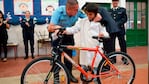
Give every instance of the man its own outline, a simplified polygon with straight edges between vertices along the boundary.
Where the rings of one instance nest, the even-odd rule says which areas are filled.
[[[109,33],[110,39],[104,39],[103,42],[104,49],[106,54],[110,53],[115,51],[115,43],[114,39],[112,39],[113,34],[114,34],[120,31],[115,22],[112,18],[107,10],[101,7],[99,9],[99,13],[100,13],[102,17],[101,21],[100,21],[102,25],[106,27],[107,32]]]
[[[102,25],[106,27],[106,29],[109,34],[110,38],[111,38],[113,34],[120,31],[115,22],[109,13],[105,8],[101,7],[100,6],[98,11],[102,18],[100,19],[102,20],[99,20]],[[105,53],[107,54],[116,50],[113,49],[115,48],[114,45],[115,47],[114,42],[112,39],[104,39],[103,42]],[[87,4],[88,4],[90,3],[86,3],[82,8],[84,10],[86,8]]]
[[[55,32],[55,28],[58,24],[58,26],[66,27],[70,27],[74,25],[78,19],[79,18],[83,18],[87,16],[79,10],[79,6],[77,0],[67,0],[66,6],[61,6],[53,12],[51,19],[51,21],[48,27],[48,31],[51,32]],[[73,35],[65,35],[62,43],[64,45],[74,45],[74,40]],[[72,65],[68,60],[64,59],[65,64],[68,69],[69,69],[70,73],[73,73],[72,72]],[[78,83],[78,80],[71,74],[71,81],[77,83]],[[72,50],[65,50],[65,51],[68,55],[72,57]],[[52,46],[53,46],[57,45],[57,40],[56,40],[52,42]]]
[[[127,18],[126,9],[122,7],[120,7],[118,6],[119,2],[119,0],[112,0],[113,9],[112,7],[109,11],[112,17],[115,21],[117,25],[120,30],[119,32],[113,34],[111,37],[114,41],[114,45],[115,44],[115,40],[117,36],[118,38],[119,44],[120,46],[120,50],[123,52],[127,53],[126,47],[125,32],[125,28],[124,24],[127,22]],[[123,57],[122,60],[124,61]]]
[[[120,30],[119,32],[115,33],[114,38],[114,40],[117,36],[119,41],[119,42],[122,53],[123,52],[127,53],[126,47],[125,34],[125,28],[124,24],[127,22],[127,18],[126,9],[122,7],[120,7],[118,6],[119,2],[119,0],[112,0],[112,2],[113,8],[109,10],[110,13],[112,17],[115,21],[117,25]]]
[[[25,48],[25,52],[26,56],[23,58],[26,59],[28,58],[28,41],[30,41],[31,55],[33,60],[34,56],[34,31],[35,23],[34,25],[33,20],[34,19],[30,18],[30,13],[31,12],[27,11],[25,13],[25,18],[21,21],[21,25],[23,34],[23,39]]]

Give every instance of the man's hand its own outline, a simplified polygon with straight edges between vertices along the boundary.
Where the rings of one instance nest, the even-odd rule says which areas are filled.
[[[51,32],[55,32],[55,30],[60,28],[62,27],[57,25],[51,24],[49,24],[48,27],[48,31]]]
[[[27,22],[24,23],[29,27],[31,25]]]

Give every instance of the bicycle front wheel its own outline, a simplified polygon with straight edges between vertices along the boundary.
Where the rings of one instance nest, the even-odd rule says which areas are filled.
[[[110,84],[108,83],[113,84],[132,84],[134,80],[136,72],[135,65],[133,61],[129,55],[125,53],[121,52],[115,52],[111,53],[107,55],[109,58],[109,59],[116,69],[112,68],[107,62],[106,60],[102,60],[98,67],[98,69],[97,74],[101,76],[98,78],[97,79],[99,83],[100,84]]]
[[[58,61],[53,62],[53,58],[47,57],[40,57],[42,58],[38,58],[29,63],[24,69],[21,76],[21,84],[70,84],[70,81],[68,76],[68,72],[66,68],[63,64]]]

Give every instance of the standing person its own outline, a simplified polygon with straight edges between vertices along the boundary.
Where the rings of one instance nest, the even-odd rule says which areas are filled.
[[[112,0],[113,9],[112,7],[109,11],[112,17],[115,21],[117,25],[117,27],[121,30],[118,32],[113,34],[111,38],[114,40],[114,44],[115,44],[115,40],[117,36],[118,38],[119,43],[120,47],[120,50],[123,52],[127,53],[126,45],[125,34],[125,28],[124,24],[127,22],[127,18],[126,9],[122,7],[119,7],[119,0]],[[123,57],[122,60],[124,61]]]
[[[117,25],[120,30],[120,31],[115,34],[115,37],[118,37],[119,42],[122,53],[123,52],[127,53],[126,47],[125,32],[125,28],[124,24],[127,22],[127,18],[126,9],[122,7],[120,7],[118,6],[119,2],[119,0],[112,0],[112,2],[113,8],[109,10],[110,13],[112,17],[115,21]]]
[[[51,18],[51,21],[48,27],[48,31],[51,32],[55,32],[55,26],[58,25],[64,27],[69,27],[73,26],[78,19],[79,18],[83,18],[87,16],[79,10],[79,6],[77,0],[67,0],[66,6],[61,6],[54,11]],[[62,44],[65,45],[74,45],[74,40],[73,35],[65,35],[63,39],[63,40]],[[68,60],[64,59],[65,64],[71,74],[71,81],[77,83],[78,83],[78,81],[72,74],[72,65]],[[72,57],[72,50],[65,50],[65,51],[68,55]],[[57,43],[57,40],[56,40],[52,42],[52,46],[53,46],[57,45],[58,41]]]
[[[103,43],[105,54],[107,54],[111,52],[114,52],[115,51],[114,47],[115,49],[114,45],[115,47],[114,42],[115,41],[111,38],[113,34],[120,31],[115,22],[109,13],[105,8],[101,7],[100,6],[98,11],[101,17],[102,17],[100,21],[99,21],[102,25],[106,27],[106,31],[109,33],[110,39],[105,39],[104,38]],[[84,11],[86,7],[89,3],[86,3],[82,8]]]
[[[3,61],[6,62],[7,60],[7,42],[8,38],[7,29],[9,29],[10,25],[6,22],[10,19],[6,19],[5,21],[4,16],[1,10],[0,12],[0,58],[1,56],[1,47],[3,47],[4,52],[4,56]]]
[[[28,41],[30,41],[31,55],[33,60],[34,56],[34,29],[35,25],[32,18],[30,18],[30,13],[31,12],[27,11],[25,13],[25,18],[21,20],[21,24],[23,36],[23,39],[25,48],[25,52],[26,56],[23,58],[26,59],[28,58],[28,49],[29,51],[28,46]]]

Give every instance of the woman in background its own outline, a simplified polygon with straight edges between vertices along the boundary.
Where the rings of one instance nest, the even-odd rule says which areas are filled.
[[[7,29],[9,29],[10,25],[7,23],[9,19],[6,19],[5,21],[4,17],[4,13],[3,15],[2,11],[0,11],[0,57],[3,61],[4,62],[8,61],[7,60],[7,42],[8,38]],[[4,58],[1,57],[1,47],[3,47],[4,53]]]

